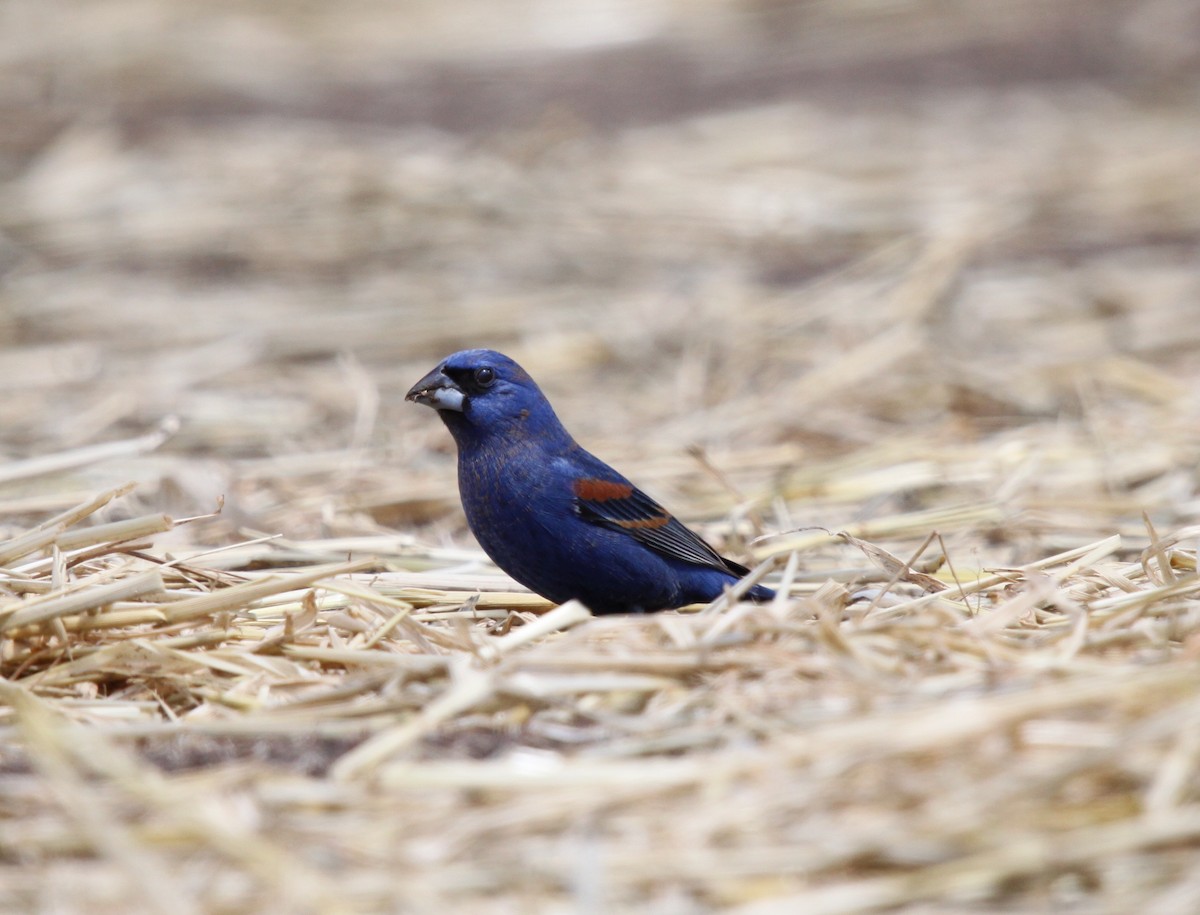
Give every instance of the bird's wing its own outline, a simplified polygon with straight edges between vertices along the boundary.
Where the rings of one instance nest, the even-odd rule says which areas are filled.
[[[720,569],[739,576],[747,574],[747,569],[722,557],[698,535],[676,519],[653,499],[626,481],[595,478],[576,479],[573,486],[578,514],[585,520],[626,533],[661,554],[688,562]]]

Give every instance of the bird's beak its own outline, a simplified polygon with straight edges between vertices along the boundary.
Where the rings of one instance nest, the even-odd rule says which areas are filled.
[[[414,385],[407,393],[405,400],[426,405],[440,411],[462,412],[464,408],[465,394],[442,370],[440,366],[429,373]]]

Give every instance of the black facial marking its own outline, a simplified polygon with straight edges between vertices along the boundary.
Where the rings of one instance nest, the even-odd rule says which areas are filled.
[[[455,367],[445,366],[442,371],[456,383],[461,390],[468,395],[479,394],[493,385],[498,377],[496,370],[490,366],[481,366],[470,368]]]

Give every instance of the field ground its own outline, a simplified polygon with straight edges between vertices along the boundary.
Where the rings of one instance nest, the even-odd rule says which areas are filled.
[[[811,2],[302,2],[106,0],[71,7],[18,0],[0,8],[0,911],[49,913],[694,913],[1184,913],[1200,908],[1200,25],[1190,0]],[[765,608],[735,603],[641,618],[599,618],[525,594],[488,564],[463,526],[446,430],[402,395],[443,354],[477,344],[508,351],[540,381],[575,436],[791,596]]]

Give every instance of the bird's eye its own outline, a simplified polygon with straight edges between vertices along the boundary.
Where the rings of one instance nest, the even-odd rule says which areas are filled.
[[[495,372],[492,368],[484,366],[475,370],[474,377],[475,382],[481,387],[488,387],[495,381]]]

